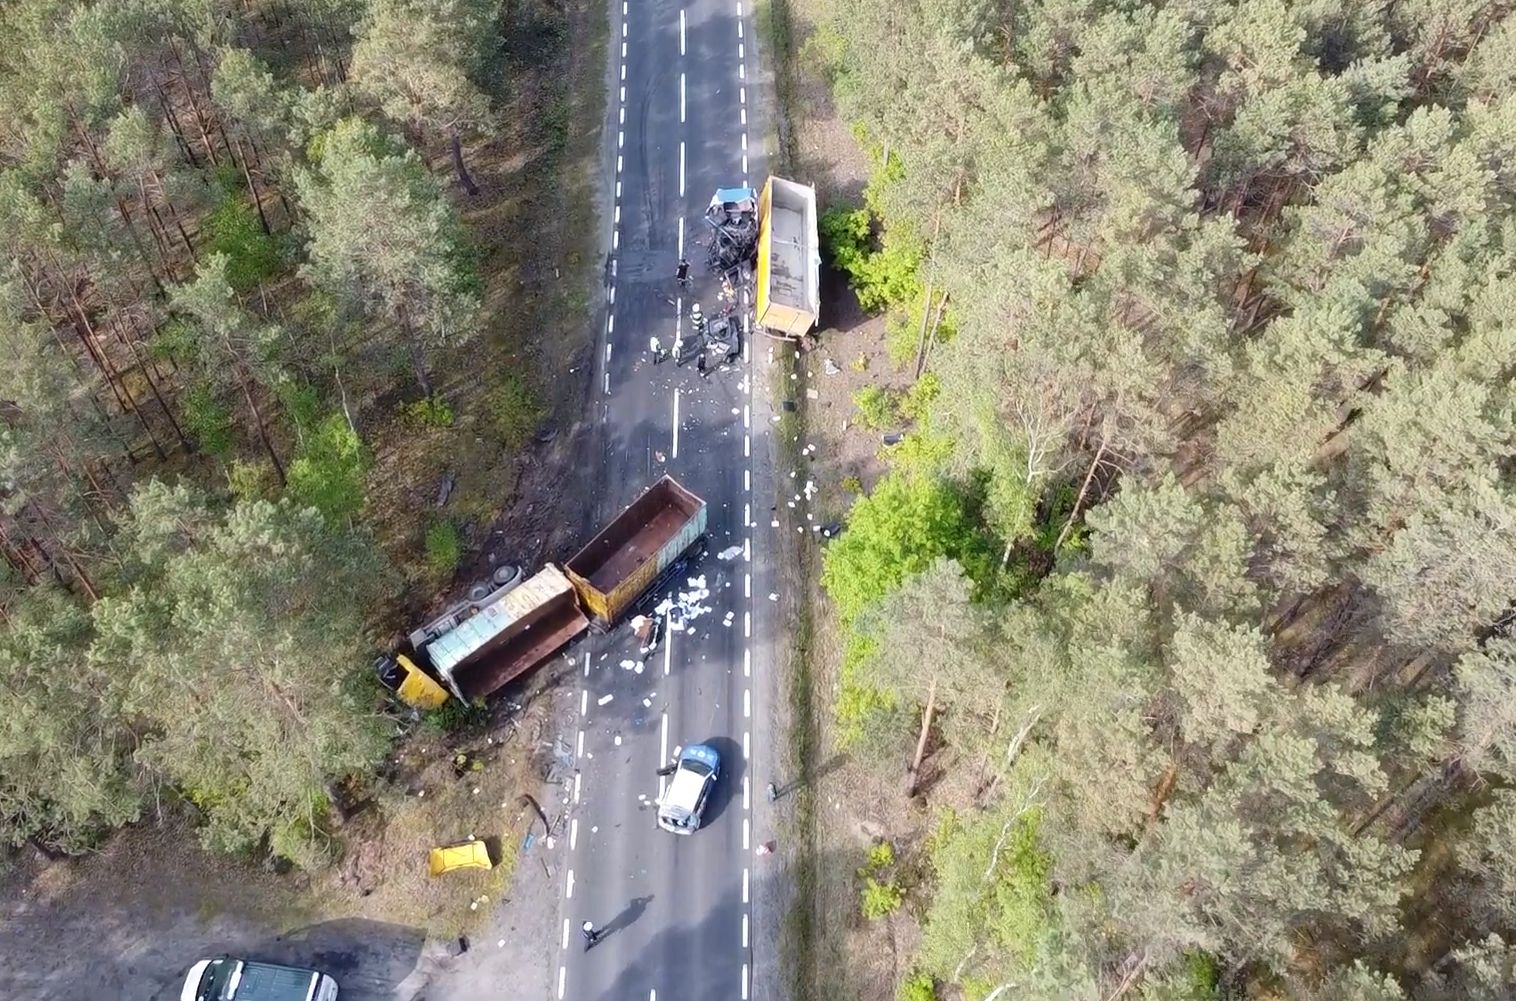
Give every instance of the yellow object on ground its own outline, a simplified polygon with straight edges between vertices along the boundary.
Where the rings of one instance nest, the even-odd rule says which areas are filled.
[[[419,709],[427,710],[437,708],[444,704],[450,696],[446,689],[417,667],[405,654],[397,654],[395,659],[405,673],[405,677],[396,691],[397,695],[407,704]]]
[[[486,844],[479,839],[431,849],[429,853],[429,869],[431,876],[435,877],[454,870],[472,868],[489,869],[493,868]]]

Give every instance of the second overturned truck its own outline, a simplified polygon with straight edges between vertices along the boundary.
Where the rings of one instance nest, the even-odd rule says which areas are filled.
[[[667,475],[651,486],[561,567],[549,563],[532,577],[451,609],[440,619],[412,635],[411,648],[375,663],[380,680],[408,704],[423,709],[436,708],[450,696],[466,701],[483,699],[554,655],[591,627],[604,631],[677,566],[683,556],[703,538],[707,522],[707,503]]]

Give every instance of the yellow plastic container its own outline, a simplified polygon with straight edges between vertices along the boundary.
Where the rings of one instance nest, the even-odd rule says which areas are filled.
[[[433,878],[459,869],[490,869],[494,867],[490,859],[487,847],[483,841],[477,839],[431,849],[429,853],[429,872]]]

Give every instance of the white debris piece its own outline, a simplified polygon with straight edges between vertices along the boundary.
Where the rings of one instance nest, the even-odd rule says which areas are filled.
[[[742,553],[742,547],[734,545],[727,548],[718,553],[718,558],[724,561],[730,561]]]
[[[651,698],[644,698],[642,703],[645,708],[650,708],[652,702]]]
[[[629,659],[623,659],[620,663],[620,667],[625,670],[631,670],[635,668],[636,662]]]
[[[770,593],[768,596],[768,600],[777,602],[778,598],[777,593]]]
[[[634,673],[639,674],[643,673],[645,666],[643,662],[640,661],[636,663],[634,669]]]
[[[807,480],[803,492],[806,500],[810,501],[818,489],[812,480]]]
[[[622,743],[622,739],[619,733],[614,736],[614,745],[619,747]]]
[[[597,705],[603,706],[611,702],[614,698],[613,694],[606,694],[597,700]]]
[[[655,609],[655,614],[667,617],[668,626],[671,630],[680,632],[686,631],[693,620],[713,610],[703,602],[710,596],[705,575],[687,578],[688,591],[677,591],[674,596],[666,596]]]

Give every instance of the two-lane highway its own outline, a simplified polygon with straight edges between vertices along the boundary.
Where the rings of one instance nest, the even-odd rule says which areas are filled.
[[[669,472],[709,503],[706,555],[664,591],[703,591],[702,612],[684,631],[670,631],[654,655],[643,658],[625,625],[581,652],[577,775],[572,792],[556,997],[586,1001],[706,1001],[749,998],[753,963],[752,893],[764,812],[755,808],[769,777],[755,772],[756,744],[769,736],[761,725],[772,616],[766,559],[772,545],[768,456],[770,417],[753,382],[763,377],[767,345],[746,343],[741,361],[701,374],[694,364],[655,363],[648,344],[656,336],[667,350],[686,332],[692,300],[711,316],[718,311],[717,281],[705,273],[705,208],[716,188],[761,181],[758,141],[750,145],[748,13],[737,0],[610,0],[613,6],[606,165],[611,192],[606,326],[599,378],[607,448],[599,497],[602,521],[609,520],[657,477]],[[657,771],[683,744],[710,743],[722,754],[723,774],[700,830],[685,838],[656,828]],[[679,289],[674,270],[681,255],[692,261],[693,289]],[[587,919],[603,930],[601,942],[586,950],[578,928]]]

